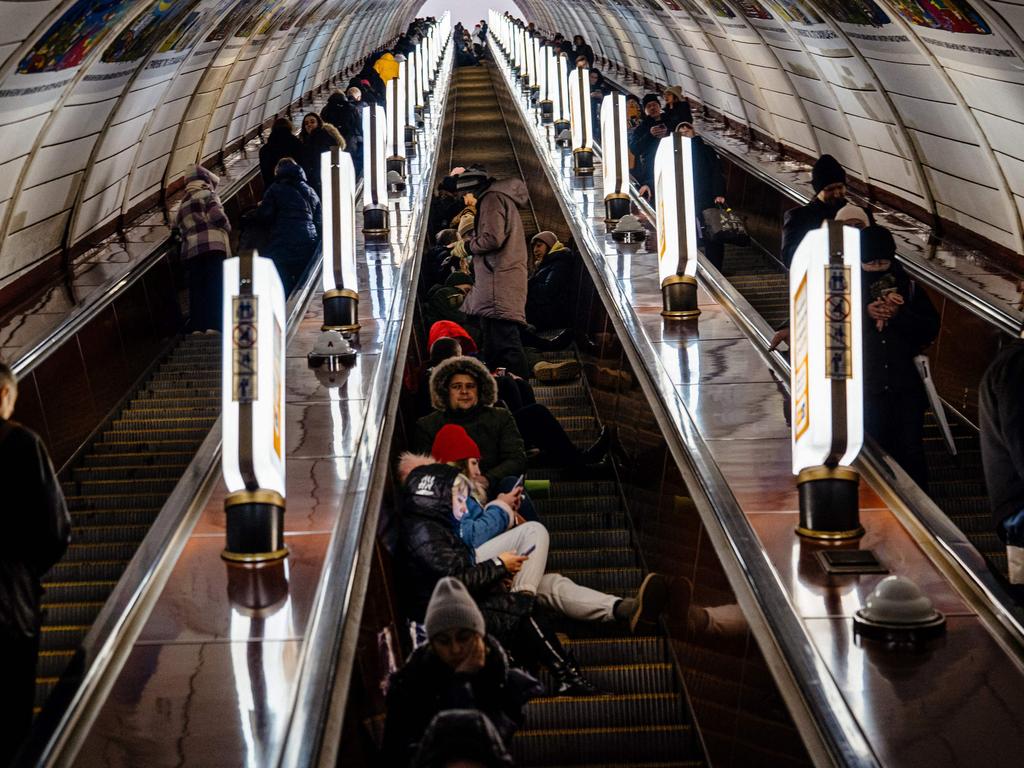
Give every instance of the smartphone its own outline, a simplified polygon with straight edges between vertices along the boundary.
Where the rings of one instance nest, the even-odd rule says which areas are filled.
[[[525,474],[521,474],[516,481],[514,485],[512,491],[517,487],[524,486]]]
[[[520,556],[529,556],[536,548],[536,544],[532,545],[524,551],[520,553]]]

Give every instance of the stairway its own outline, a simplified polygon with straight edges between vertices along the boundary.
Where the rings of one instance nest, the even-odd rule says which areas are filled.
[[[571,637],[564,644],[573,653],[586,676],[609,694],[589,697],[539,697],[528,704],[525,723],[514,740],[513,751],[520,766],[698,766],[704,764],[683,693],[669,657],[666,638],[657,634],[631,636],[618,624],[574,624],[565,619],[563,627]],[[550,491],[534,500],[540,517],[551,533],[549,570],[561,573],[584,585],[626,597],[634,594],[643,577],[614,479],[586,479],[569,471],[530,466],[528,479],[550,479]],[[543,385],[533,382],[537,401],[551,409],[576,444],[585,447],[597,438],[599,429],[584,383]],[[542,356],[550,360],[565,359],[571,353],[547,353]]]
[[[40,710],[160,511],[220,413],[220,335],[197,334],[184,337],[139,390],[61,480],[72,519],[72,542],[65,557],[44,577],[44,612],[35,701],[36,711]]]

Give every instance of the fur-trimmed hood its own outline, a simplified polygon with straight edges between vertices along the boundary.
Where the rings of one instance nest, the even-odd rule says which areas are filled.
[[[426,454],[419,454],[411,452],[403,452],[399,457],[397,467],[398,479],[401,484],[404,485],[409,474],[417,468],[437,463],[433,456]]]
[[[485,406],[493,406],[497,399],[497,386],[493,377],[484,364],[474,358],[463,356],[448,359],[435,366],[431,374],[430,381],[430,391],[432,404],[437,410],[448,410],[448,384],[453,375],[460,374],[466,374],[472,376],[477,382],[479,404]]]

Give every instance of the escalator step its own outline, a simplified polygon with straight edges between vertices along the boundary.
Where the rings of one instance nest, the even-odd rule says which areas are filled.
[[[89,526],[130,526],[143,525],[147,527],[154,521],[161,511],[155,507],[150,509],[125,509],[91,510],[72,512],[72,524],[74,528]]]
[[[102,468],[119,469],[125,466],[147,466],[178,465],[186,467],[194,457],[195,453],[194,447],[192,451],[164,452],[132,452],[118,453],[113,451],[102,453],[90,453],[83,458],[82,469],[91,467]]]
[[[579,667],[584,675],[604,691],[615,694],[662,693],[676,693],[677,689],[671,664],[662,662],[642,664],[617,664]],[[546,671],[541,671],[541,680],[550,691],[552,682]]]
[[[172,479],[177,482],[190,462],[184,460],[157,464],[148,464],[140,465],[124,464],[113,466],[86,466],[73,468],[72,473],[74,480],[81,482],[88,482],[138,480]]]
[[[639,587],[642,580],[642,574],[641,569],[633,567],[623,568],[597,568],[563,569],[561,573],[577,583],[604,592],[624,597],[633,595]]]
[[[137,543],[112,543],[82,544],[72,543],[69,547],[62,563],[106,561],[122,560],[126,561],[131,559],[137,547]]]
[[[642,693],[583,697],[546,697],[533,699],[526,708],[524,728],[531,730],[542,730],[555,729],[568,722],[579,728],[682,724],[687,723],[687,714],[681,698],[677,693]]]
[[[986,497],[986,485],[981,479],[951,478],[934,477],[929,479],[929,495],[941,505],[941,500],[953,497]]]
[[[128,564],[128,560],[67,561],[65,560],[55,565],[48,573],[47,580],[67,582],[72,581],[118,580],[121,576]]]
[[[165,440],[153,439],[130,439],[122,435],[114,439],[104,439],[94,444],[92,450],[97,453],[110,453],[165,452],[189,452],[193,454],[202,440],[186,439],[169,439]]]
[[[636,756],[638,745],[642,744],[644,757],[659,760],[678,759],[680,755],[692,754],[695,749],[694,736],[690,725],[675,724],[671,725],[654,725],[614,728],[583,728],[548,730],[520,729],[513,742],[513,753],[518,763],[525,765],[575,765],[612,761],[627,763]]]
[[[90,627],[86,625],[71,626],[66,625],[62,626],[43,626],[40,635],[40,647],[42,652],[56,652],[62,650],[76,648],[85,636]]]
[[[550,499],[537,499],[534,503],[542,519],[548,514],[565,513],[600,512],[612,512],[621,510],[621,500],[616,496],[588,496],[569,499],[554,498]]]
[[[34,699],[34,705],[37,709],[43,706],[59,679],[58,677],[42,677],[40,676],[36,678],[36,683]]]
[[[78,602],[83,601],[102,601],[106,599],[118,582],[112,580],[101,580],[97,581],[65,582],[43,582],[45,593],[43,599],[44,603]]]
[[[59,677],[73,657],[75,652],[72,648],[52,651],[41,651],[38,659],[37,676],[44,678]]]
[[[147,494],[158,494],[169,495],[177,484],[177,478],[140,478],[130,479],[90,480],[62,482],[65,495],[71,497],[108,496],[114,494],[138,495]]]
[[[608,529],[604,530],[570,530],[550,533],[550,551],[570,549],[615,548],[630,547],[630,541],[629,532],[625,529]]]
[[[625,660],[634,663],[655,663],[664,661],[667,648],[663,638],[656,636],[631,636],[622,638],[567,639],[563,644],[572,652],[580,665],[591,666],[611,665]]]
[[[48,603],[43,606],[44,622],[50,626],[70,625],[74,626],[91,624],[103,606],[103,601],[87,601],[85,602],[61,603]]]
[[[150,527],[146,524],[139,524],[135,525],[83,525],[75,526],[73,533],[73,539],[76,544],[104,544],[131,543],[137,545],[144,538]]]
[[[209,427],[197,426],[192,421],[186,425],[184,421],[181,427],[163,426],[154,428],[127,426],[113,428],[105,431],[100,444],[121,443],[129,443],[134,440],[149,443],[168,443],[189,441],[200,444],[209,432]]]
[[[551,485],[549,496],[553,498],[572,498],[592,496],[609,496],[618,494],[615,483],[611,481],[596,481],[592,482],[559,480],[560,481]],[[529,479],[541,479],[532,471],[528,473]]]
[[[947,498],[937,502],[939,507],[951,517],[963,515],[972,515],[982,513],[990,510],[990,503],[987,496],[977,496],[973,497],[967,497]]]
[[[132,494],[113,494],[81,496],[70,496],[66,498],[69,509],[73,511],[126,508],[141,509],[158,509],[162,507],[166,499],[166,495],[140,494]]]
[[[592,567],[598,566],[606,568],[615,567],[628,567],[636,564],[636,555],[632,547],[622,547],[618,548],[584,549],[564,549],[554,550],[549,553],[548,561],[550,570],[554,572],[560,572],[567,569]]]
[[[550,532],[568,532],[580,530],[613,529],[624,529],[625,523],[625,516],[620,510],[604,512],[552,513],[545,513],[541,519]]]

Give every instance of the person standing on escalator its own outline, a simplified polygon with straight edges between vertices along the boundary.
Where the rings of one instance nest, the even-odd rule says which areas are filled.
[[[523,378],[528,378],[530,373],[519,330],[526,324],[525,308],[527,295],[528,256],[523,224],[518,208],[527,204],[529,196],[523,179],[509,178],[500,180],[489,180],[483,190],[477,194],[477,214],[473,228],[465,238],[452,245],[452,252],[458,258],[472,257],[475,287],[461,308],[468,315],[480,318],[483,341],[483,354],[490,367],[503,367]]]
[[[980,416],[980,443],[988,493],[992,508],[996,533],[1006,545],[1010,583],[1024,586],[1024,400],[1020,397],[1024,389],[1024,337],[1005,347],[995,358],[982,379],[979,398]]]
[[[0,475],[7,493],[7,508],[4,552],[0,559],[0,663],[4,667],[2,694],[0,698],[0,766],[8,766],[31,729],[35,691],[35,681],[41,630],[42,577],[66,552],[70,539],[71,522],[62,491],[46,449],[38,435],[11,420],[18,392],[17,380],[8,366],[0,362]]]
[[[812,169],[812,187],[816,196],[807,205],[789,210],[785,213],[783,227],[780,260],[788,269],[799,245],[807,233],[821,226],[824,221],[834,219],[836,215],[846,204],[846,170],[832,155],[824,154],[816,161]]]

